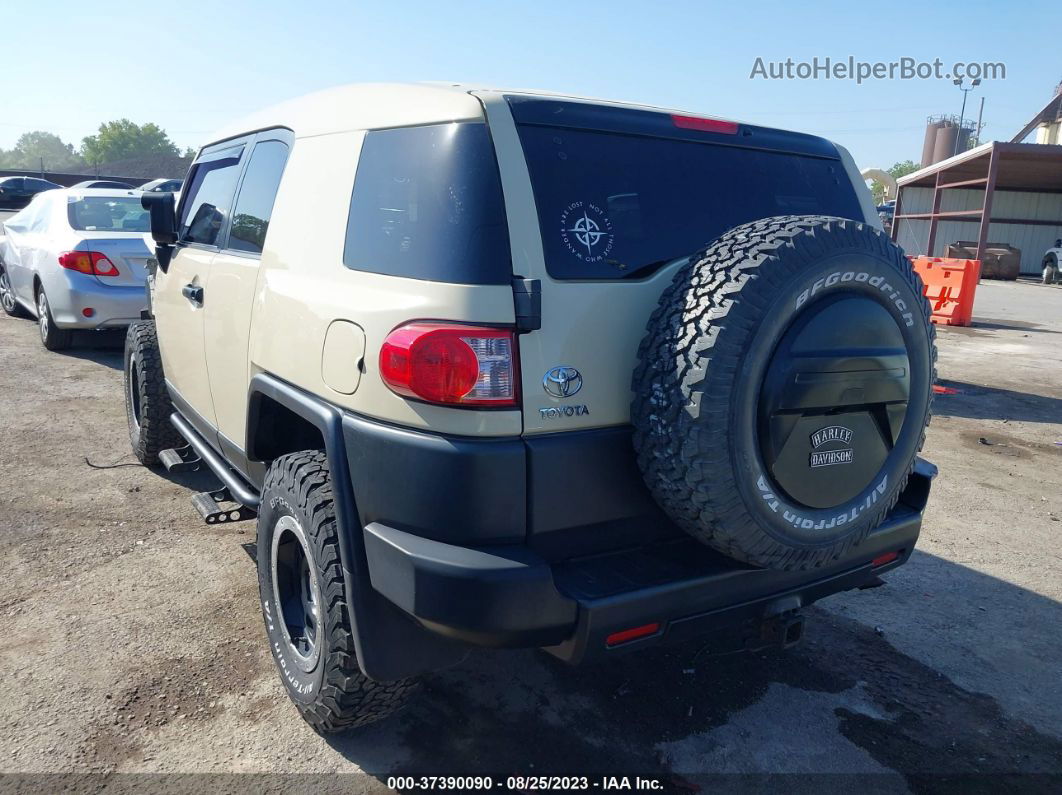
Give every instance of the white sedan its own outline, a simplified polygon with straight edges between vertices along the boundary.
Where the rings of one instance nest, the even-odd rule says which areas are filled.
[[[146,288],[147,264],[152,255],[144,236],[149,230],[148,212],[141,207],[140,192],[105,189],[71,189],[48,191],[37,195],[26,208],[4,222],[0,242],[0,305],[8,315],[37,317],[42,341],[50,351],[69,347],[73,329],[99,329],[125,326],[139,319],[147,304]]]

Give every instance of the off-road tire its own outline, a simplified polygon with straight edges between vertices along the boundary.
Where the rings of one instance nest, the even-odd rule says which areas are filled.
[[[50,351],[60,351],[69,348],[72,342],[73,334],[72,330],[57,327],[51,313],[49,303],[43,287],[39,286],[36,295],[39,333],[43,346]]]
[[[0,307],[8,316],[21,319],[28,318],[29,314],[16,298],[10,284],[9,278],[4,265],[0,262]]]
[[[324,451],[305,451],[282,456],[272,462],[265,477],[258,520],[257,553],[260,593],[266,630],[272,652],[286,690],[304,719],[320,734],[349,730],[381,720],[402,706],[419,684],[413,678],[381,683],[364,676],[358,664],[339,551],[339,541],[328,462]],[[309,575],[317,587],[320,623],[317,628],[319,654],[311,669],[303,671],[283,628],[285,616],[274,588],[274,538],[278,524],[295,519],[305,540]]]
[[[633,381],[632,419],[638,464],[651,493],[672,520],[692,535],[734,559],[769,568],[799,570],[820,567],[845,556],[879,524],[900,497],[923,443],[930,413],[936,354],[929,306],[923,296],[921,282],[901,250],[878,229],[852,220],[820,216],[784,216],[764,219],[736,227],[690,259],[666,289],[648,323]],[[800,310],[799,296],[817,282],[821,290],[825,274],[827,288],[863,290],[869,299],[887,306],[910,350],[911,396],[906,417],[880,473],[879,489],[865,491],[845,506],[858,505],[862,508],[839,526],[830,526],[828,516],[842,507],[813,510],[774,490],[759,450],[756,405],[767,367],[782,334]]]
[[[174,409],[166,387],[162,361],[154,321],[140,321],[130,325],[127,330],[123,359],[125,403],[130,444],[136,457],[145,466],[155,465],[162,450],[183,446],[185,442],[169,420]]]

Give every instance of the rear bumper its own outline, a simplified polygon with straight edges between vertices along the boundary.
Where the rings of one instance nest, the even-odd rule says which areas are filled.
[[[64,271],[45,280],[44,284],[54,321],[62,329],[96,329],[126,326],[140,319],[142,309],[147,309],[147,296],[145,285],[123,286],[106,286],[93,276],[69,271]],[[90,308],[94,311],[91,317],[84,317],[83,310]]]
[[[679,640],[793,612],[831,594],[874,584],[878,575],[905,563],[914,549],[935,468],[920,459],[899,503],[886,519],[844,562],[810,572],[781,572],[742,566],[689,538],[669,538],[642,546],[551,563],[524,545],[466,547],[429,539],[375,521],[364,528],[365,549],[372,587],[432,632],[470,644],[499,647],[543,647],[567,662],[579,663],[666,641]],[[649,624],[660,625],[651,635],[613,646],[605,642],[612,633]],[[876,568],[871,561],[887,552],[899,552],[897,559]]]

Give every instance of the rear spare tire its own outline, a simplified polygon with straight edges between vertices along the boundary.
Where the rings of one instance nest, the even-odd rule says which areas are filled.
[[[648,323],[633,381],[632,419],[638,463],[651,493],[672,519],[692,535],[735,559],[766,567],[791,570],[819,567],[845,555],[876,527],[899,498],[924,440],[935,374],[934,334],[920,281],[903,252],[878,229],[850,220],[819,216],[783,216],[737,226],[697,255],[677,273]]]

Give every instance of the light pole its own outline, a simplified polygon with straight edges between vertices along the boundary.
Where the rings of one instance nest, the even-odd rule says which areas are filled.
[[[980,78],[976,78],[972,79],[970,87],[966,88],[963,87],[964,78],[960,78],[953,79],[953,83],[960,88],[963,93],[963,99],[959,125],[956,136],[955,145],[953,151],[953,156],[958,153],[958,147],[964,120],[965,107],[968,93],[980,84]]]

